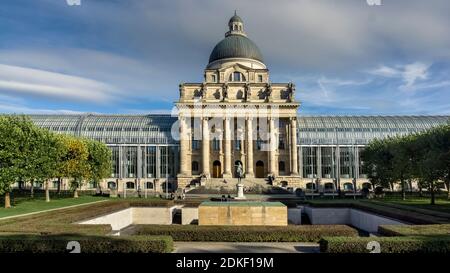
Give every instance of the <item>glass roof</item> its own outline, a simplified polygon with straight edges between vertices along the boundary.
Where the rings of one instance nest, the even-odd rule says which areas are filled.
[[[304,145],[333,145],[337,144],[348,145],[353,145],[357,144],[364,145],[374,138],[384,138],[388,136],[409,134],[418,132],[443,124],[450,123],[450,116],[303,116],[298,118],[298,143]]]
[[[59,133],[63,133],[95,139],[110,144],[119,144],[123,143],[132,144],[173,144],[178,143],[171,136],[172,126],[178,119],[169,115],[92,115],[32,115],[31,118],[38,126],[46,128]]]
[[[387,136],[408,134],[422,131],[438,125],[450,122],[450,116],[298,116],[298,145],[330,145],[339,144],[344,145],[367,144],[371,139],[388,137]],[[86,115],[31,115],[32,120],[39,126],[58,132],[91,138],[110,144],[179,144],[171,136],[172,127],[178,118],[168,115],[96,115],[88,114]]]

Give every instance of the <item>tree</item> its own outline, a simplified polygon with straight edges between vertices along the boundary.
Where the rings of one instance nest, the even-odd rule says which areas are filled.
[[[378,186],[386,188],[386,187],[390,187],[393,180],[393,156],[387,144],[387,140],[383,140],[375,139],[364,149],[361,155],[362,161],[364,162],[363,166],[363,170],[368,176],[374,188]]]
[[[423,133],[419,134],[416,141],[418,154],[417,159],[417,168],[416,175],[419,179],[428,189],[431,195],[431,204],[435,205],[435,194],[439,184],[447,180],[449,176],[450,152],[450,125],[444,125],[429,130]]]
[[[392,177],[394,181],[399,181],[401,186],[402,195],[402,199],[405,200],[406,198],[405,183],[411,180],[413,176],[413,172],[415,156],[417,154],[415,142],[415,135],[407,135],[409,136],[396,137],[392,139],[388,140],[387,147],[392,154],[392,162],[393,166],[392,171]]]
[[[84,180],[89,178],[91,173],[89,168],[88,159],[89,154],[87,142],[86,140],[67,135],[60,135],[59,140],[62,146],[62,151],[58,169],[57,173],[57,177],[61,177],[72,178],[71,187],[74,192],[74,198],[78,198],[78,189],[82,184]]]
[[[87,161],[89,166],[90,175],[89,175],[93,182],[98,186],[101,179],[108,178],[111,174],[111,165],[112,167],[111,158],[112,156],[111,151],[105,144],[100,142],[91,140],[87,140],[88,153],[89,153]]]
[[[23,116],[0,116],[0,195],[5,195],[5,208],[11,208],[10,199],[10,195],[11,187],[19,178],[24,177],[24,169],[21,167],[24,165],[26,154],[25,155],[27,140],[27,131],[31,129],[33,126],[32,122],[27,118]]]
[[[49,186],[49,180],[57,176],[57,169],[59,165],[59,161],[64,151],[64,147],[58,136],[51,132],[45,129],[38,129],[38,133],[36,136],[36,143],[40,144],[36,151],[35,155],[36,159],[35,170],[36,178],[45,182],[46,200],[48,202],[50,201]]]

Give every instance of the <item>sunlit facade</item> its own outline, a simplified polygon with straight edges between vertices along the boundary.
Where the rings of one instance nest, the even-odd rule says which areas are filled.
[[[112,169],[110,177],[101,183],[100,188],[136,191],[147,190],[158,192],[168,189],[185,188],[199,181],[210,183],[226,180],[233,181],[236,177],[236,166],[241,165],[245,173],[244,182],[261,183],[269,176],[275,178],[274,184],[284,187],[314,189],[325,192],[340,189],[347,191],[354,191],[370,185],[363,171],[360,153],[372,139],[415,133],[449,122],[449,116],[302,116],[300,104],[295,97],[295,83],[273,83],[258,46],[247,37],[242,19],[235,14],[228,22],[229,31],[225,33],[225,38],[214,47],[204,72],[204,81],[197,83],[183,83],[179,85],[179,100],[175,103],[177,115],[31,115],[32,120],[39,126],[56,132],[94,139],[106,143],[112,151]],[[62,188],[66,188],[69,182],[64,180]],[[84,188],[93,188],[91,182]]]

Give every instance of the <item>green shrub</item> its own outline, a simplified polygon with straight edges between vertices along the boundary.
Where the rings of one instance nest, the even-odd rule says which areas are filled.
[[[80,243],[81,253],[164,253],[171,252],[173,248],[173,242],[171,237],[167,236],[125,236],[117,237],[95,236],[49,236],[27,235],[12,235],[10,236],[0,236],[0,253],[12,253],[16,252],[39,253],[66,253],[70,251],[66,249],[68,242],[72,241],[76,241]]]
[[[379,226],[378,231],[381,234],[387,236],[426,236],[445,235],[450,236],[450,224],[437,224],[433,225],[385,225]]]
[[[141,235],[167,235],[172,237],[174,241],[211,241],[234,242],[317,242],[324,236],[358,236],[358,231],[350,226],[342,225],[287,226],[283,227],[277,226],[201,226],[187,225],[183,226],[179,225],[166,226],[158,225],[138,225],[136,228],[136,234]]]
[[[418,236],[416,237],[325,237],[319,241],[321,252],[332,253],[368,253],[371,251],[367,249],[367,244],[371,241],[375,241],[380,243],[380,249],[381,253],[446,253],[450,252],[450,236]]]

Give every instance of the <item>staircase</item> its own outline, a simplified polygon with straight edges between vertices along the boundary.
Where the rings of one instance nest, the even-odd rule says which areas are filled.
[[[235,192],[237,188],[238,180],[237,178],[209,178],[204,185],[204,189],[221,189],[226,191]],[[244,178],[240,180],[244,185],[244,189],[248,190],[249,189],[264,189],[270,187],[267,180],[264,178]],[[185,192],[188,192],[199,187],[201,185],[189,185],[185,190]]]
[[[217,188],[223,187],[224,188],[232,189],[236,189],[238,183],[238,179],[236,178],[210,178],[206,183],[206,187]],[[244,178],[240,180],[242,181],[240,182],[244,184],[244,186],[248,188],[257,187],[267,188],[269,186],[267,180],[264,178]]]

